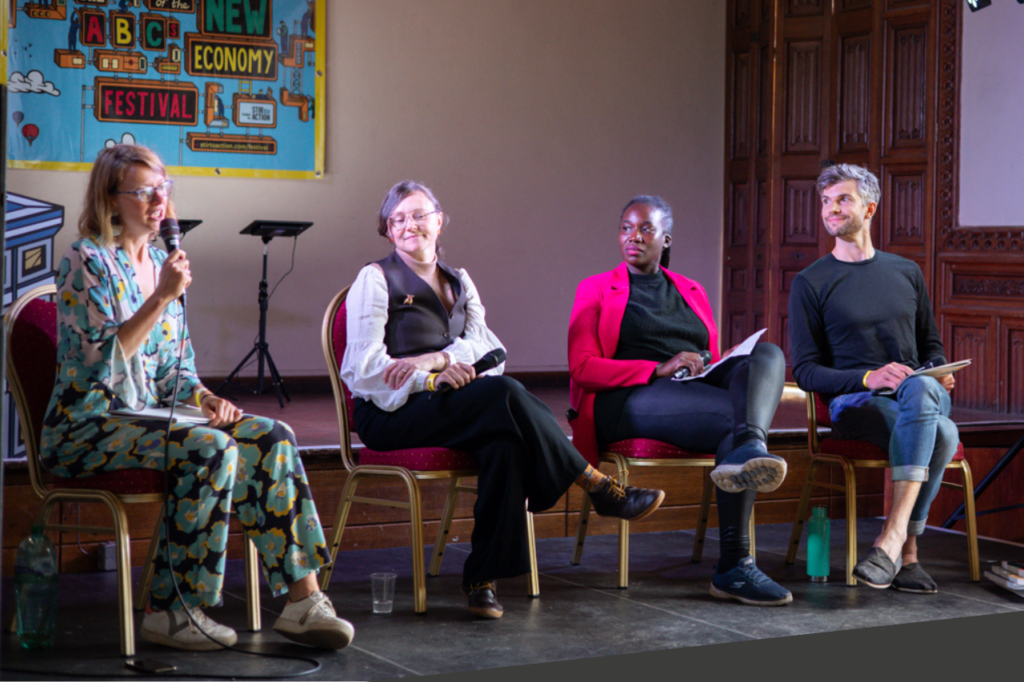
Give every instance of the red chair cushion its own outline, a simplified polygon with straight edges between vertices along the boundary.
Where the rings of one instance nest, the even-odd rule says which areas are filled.
[[[478,463],[467,453],[440,447],[416,448],[388,451],[376,451],[365,447],[358,451],[358,464],[365,465],[399,466],[414,471],[465,470],[478,469]],[[346,318],[347,314],[347,302],[343,301],[336,312],[332,327],[332,344],[335,357],[338,364],[336,371],[340,371],[340,365],[343,360],[347,342]],[[354,400],[348,388],[343,384],[344,397],[348,414],[350,427],[354,432]]]
[[[358,451],[358,464],[363,465],[371,464],[403,467],[413,471],[464,470],[478,468],[478,463],[467,453],[460,451],[437,447],[417,448],[389,451],[376,451],[365,447]]]
[[[615,442],[603,448],[604,451],[610,451],[629,458],[672,459],[705,458],[714,459],[715,454],[689,452],[664,442],[656,440],[643,438],[635,438]]]
[[[332,342],[334,353],[338,366],[334,371],[340,371],[340,366],[343,360],[347,342],[347,331],[346,327],[347,307],[347,301],[343,301],[339,307],[334,318],[332,329]],[[345,401],[348,414],[349,424],[354,426],[354,400],[347,386],[342,383]]]
[[[57,330],[56,303],[37,297],[25,305],[12,326],[9,351],[28,407],[31,423],[22,426],[33,429],[38,444],[46,411],[51,397],[56,370]],[[164,477],[161,471],[134,469],[106,473],[80,478],[53,477],[51,484],[54,489],[103,489],[115,494],[161,493],[165,490]]]
[[[818,393],[815,393],[814,396],[816,407],[817,422],[820,426],[831,427],[832,425],[829,408]]]
[[[57,364],[57,327],[56,304],[42,298],[35,298],[23,308],[12,326],[9,353],[26,400],[32,423],[21,426],[33,429],[37,444],[41,433],[44,417],[53,391]]]
[[[52,487],[56,489],[102,489],[118,495],[160,493],[165,491],[163,471],[149,469],[127,469],[97,474],[93,476],[77,478],[70,478],[54,476],[52,482]]]
[[[820,453],[837,455],[856,460],[889,460],[888,451],[873,444],[864,441],[850,440],[840,440],[827,438],[820,441]],[[952,461],[964,460],[964,446],[960,442]]]

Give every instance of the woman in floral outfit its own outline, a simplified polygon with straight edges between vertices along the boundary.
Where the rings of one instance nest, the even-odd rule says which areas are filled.
[[[336,616],[329,599],[317,589],[316,571],[329,560],[326,542],[290,426],[276,420],[244,414],[234,405],[209,391],[198,381],[180,299],[192,279],[186,254],[180,248],[169,255],[151,244],[163,219],[174,214],[169,198],[171,184],[157,155],[142,146],[118,145],[102,150],[93,168],[79,230],[81,238],[66,251],[57,273],[59,334],[57,379],[44,423],[41,449],[46,467],[57,476],[82,477],[122,469],[143,468],[169,471],[168,503],[172,520],[161,529],[149,607],[140,632],[145,641],[199,651],[233,645],[238,637],[232,628],[215,623],[199,609],[220,605],[231,508],[258,549],[265,575],[275,595],[289,594],[289,601],[273,629],[296,641],[335,650],[346,646],[354,635],[352,625]],[[171,399],[200,406],[209,425],[175,422],[168,435],[166,419],[115,417],[112,410],[136,410],[168,404]]]

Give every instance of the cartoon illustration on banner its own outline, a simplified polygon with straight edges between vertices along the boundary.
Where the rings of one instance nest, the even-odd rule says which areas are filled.
[[[323,121],[316,104],[323,99],[323,37],[316,32],[323,24],[324,0],[57,0],[29,2],[9,0],[8,43],[9,107],[8,136],[10,166],[25,168],[84,170],[103,146],[132,141],[152,147],[178,173],[304,177],[322,177]]]

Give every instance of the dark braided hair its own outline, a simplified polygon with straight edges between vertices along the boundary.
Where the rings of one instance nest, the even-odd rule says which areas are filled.
[[[661,227],[666,233],[671,234],[673,226],[673,215],[671,207],[663,198],[653,195],[636,195],[626,204],[621,213],[620,220],[633,205],[640,204],[647,205],[662,212]],[[668,268],[670,259],[670,247],[666,246],[663,249],[660,261],[660,265],[665,268]]]

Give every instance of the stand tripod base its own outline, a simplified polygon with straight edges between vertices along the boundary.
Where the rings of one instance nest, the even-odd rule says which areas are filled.
[[[252,395],[261,395],[265,393],[264,382],[264,362],[269,369],[271,382],[276,393],[279,404],[283,409],[284,399],[291,400],[284,386],[283,381],[270,354],[268,343],[256,342],[249,352],[214,392],[219,395],[228,384],[232,384]],[[253,354],[258,354],[258,367],[257,384],[255,389],[248,389],[237,382],[237,374],[246,366]]]

